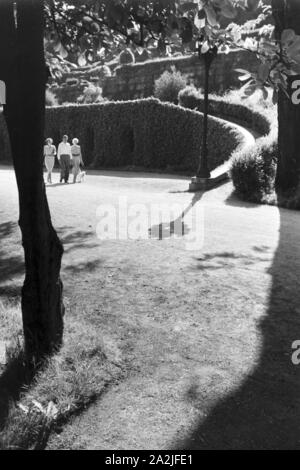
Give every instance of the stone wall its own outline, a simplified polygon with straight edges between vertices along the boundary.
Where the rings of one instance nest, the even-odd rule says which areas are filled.
[[[200,88],[203,86],[204,76],[204,66],[197,56],[186,56],[188,57],[170,58],[121,66],[116,68],[114,76],[106,78],[103,82],[103,96],[111,100],[126,100],[152,96],[154,89],[154,82],[165,70],[169,70],[173,66],[187,76],[189,82],[194,84]],[[233,51],[228,54],[219,54],[213,64],[211,71],[210,92],[222,93],[231,88],[239,87],[241,84],[238,79],[238,74],[233,70],[237,68],[244,68],[253,72],[257,66],[258,62],[255,54],[245,51]]]

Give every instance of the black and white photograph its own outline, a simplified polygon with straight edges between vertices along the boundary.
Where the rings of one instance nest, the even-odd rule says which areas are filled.
[[[199,466],[199,451],[257,451],[300,450],[300,0],[0,0],[0,451],[99,451],[99,465],[132,468]]]

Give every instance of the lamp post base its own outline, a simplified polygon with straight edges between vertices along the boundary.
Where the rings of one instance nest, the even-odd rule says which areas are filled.
[[[211,189],[217,186],[221,183],[229,179],[228,171],[224,171],[215,175],[213,171],[212,177],[208,178],[204,178],[197,176],[193,177],[189,186],[189,191],[191,192],[206,191]]]

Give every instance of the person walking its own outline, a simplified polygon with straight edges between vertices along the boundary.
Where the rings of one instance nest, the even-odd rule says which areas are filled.
[[[73,183],[76,183],[76,179],[78,175],[80,172],[80,165],[85,165],[83,164],[81,148],[79,144],[79,140],[75,137],[72,141],[71,151],[72,155],[73,165]]]
[[[52,184],[52,173],[54,166],[55,162],[56,148],[53,144],[53,140],[49,137],[46,141],[46,145],[44,147],[44,161],[47,171],[47,183]]]
[[[58,149],[57,156],[61,166],[60,183],[64,182],[62,181],[64,180],[66,184],[67,182],[68,184],[70,170],[71,160],[72,159],[71,146],[69,142],[68,141],[68,136],[64,135],[61,143],[59,144]]]

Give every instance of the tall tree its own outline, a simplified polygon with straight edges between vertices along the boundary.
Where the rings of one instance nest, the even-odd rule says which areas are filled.
[[[292,188],[299,184],[300,158],[300,104],[294,104],[290,98],[283,90],[279,90],[278,109],[279,137],[278,139],[279,151],[279,159],[276,180],[276,184],[279,189],[284,190]],[[284,30],[292,30],[298,35],[300,35],[300,0],[291,0],[287,1],[281,0],[273,0],[272,3],[273,14],[275,22],[275,34],[277,41],[281,38]],[[290,86],[295,77],[289,79]]]
[[[43,0],[0,0],[0,53],[1,75],[5,81],[7,89],[7,97],[4,112],[8,128],[19,195],[19,224],[22,234],[22,241],[24,249],[26,273],[22,293],[22,310],[26,352],[29,359],[37,362],[60,345],[62,339],[64,306],[62,300],[62,283],[60,279],[60,271],[63,248],[52,225],[43,180],[43,149],[44,133],[46,69],[44,55],[44,21]]]

